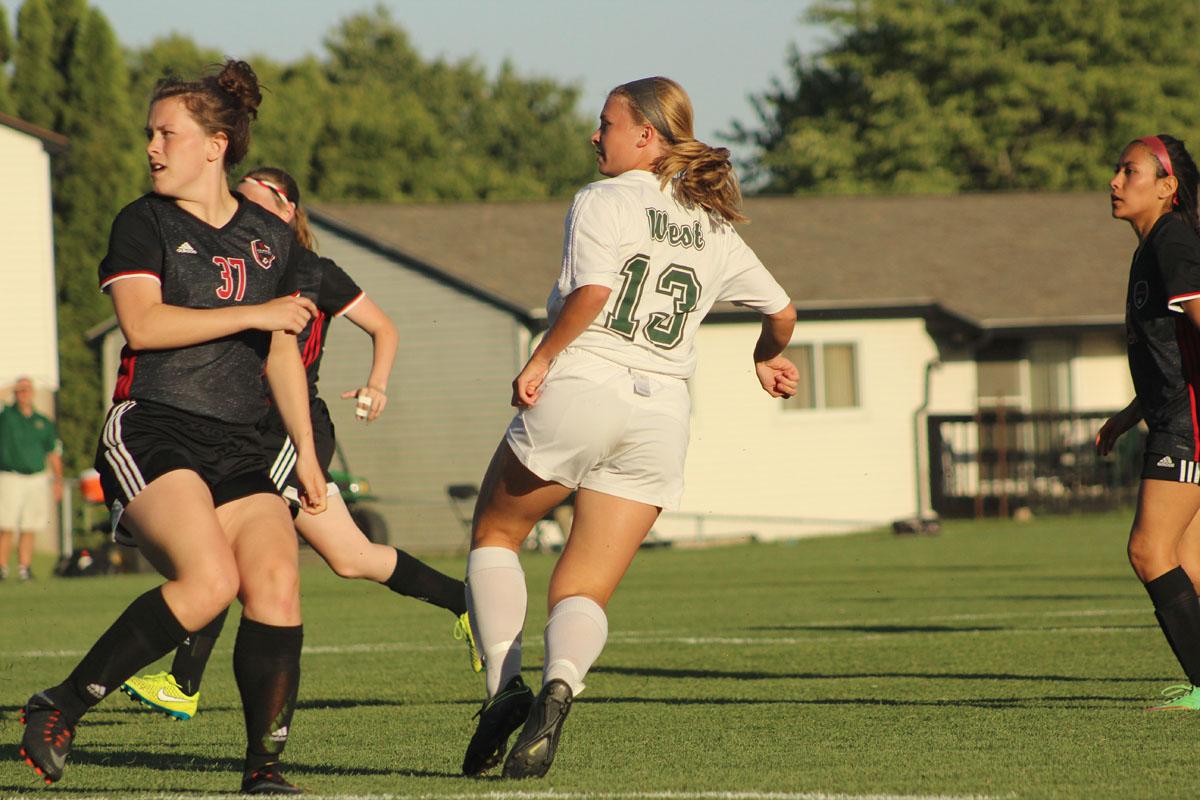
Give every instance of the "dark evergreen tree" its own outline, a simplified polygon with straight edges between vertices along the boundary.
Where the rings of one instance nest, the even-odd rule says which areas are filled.
[[[14,109],[10,92],[7,67],[13,55],[13,41],[9,23],[8,12],[4,5],[0,2],[0,113],[13,113]]]
[[[70,149],[54,163],[54,207],[60,342],[59,430],[66,446],[67,463],[75,470],[90,463],[106,400],[100,396],[102,382],[95,351],[85,342],[84,333],[112,313],[111,303],[97,289],[97,264],[105,252],[109,227],[119,209],[139,195],[146,164],[139,151],[139,121],[130,104],[127,70],[112,30],[100,10],[85,8],[69,40],[72,48],[65,61],[66,94],[60,130],[71,139]]]
[[[51,129],[55,127],[61,107],[61,100],[64,80],[55,67],[57,59],[53,50],[54,26],[46,0],[25,0],[18,11],[16,44],[10,94],[16,114],[29,122]]]

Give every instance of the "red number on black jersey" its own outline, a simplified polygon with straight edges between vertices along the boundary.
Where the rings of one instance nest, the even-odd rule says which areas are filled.
[[[237,288],[235,300],[240,302],[244,297],[246,285],[245,259],[227,258],[215,256],[212,262],[221,267],[223,284],[216,289],[216,295],[223,300],[229,300],[234,294],[234,270],[237,274],[236,285]]]

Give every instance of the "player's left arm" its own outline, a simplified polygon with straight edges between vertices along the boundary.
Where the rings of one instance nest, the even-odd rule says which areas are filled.
[[[266,367],[266,375],[274,402],[297,452],[295,472],[303,490],[301,498],[302,509],[313,515],[325,510],[327,489],[325,478],[316,454],[310,416],[307,380],[295,335],[277,331],[272,335]]]
[[[586,330],[604,308],[612,292],[608,286],[596,284],[582,285],[568,295],[556,320],[539,343],[523,369],[513,382],[512,405],[519,407],[530,407],[536,404],[546,375],[553,360],[580,335]]]
[[[1200,299],[1193,299],[1180,304],[1184,313],[1193,324],[1200,329]]]
[[[783,309],[763,316],[761,331],[754,352],[755,372],[764,390],[773,398],[792,397],[797,392],[799,373],[794,364],[781,354],[790,342],[796,319],[795,307],[789,302]]]
[[[366,384],[355,390],[346,391],[341,394],[342,399],[356,398],[357,409],[367,408],[365,415],[356,410],[356,416],[370,422],[375,420],[383,411],[387,401],[386,392],[395,357],[399,337],[396,326],[382,309],[368,297],[364,296],[344,315],[372,338],[373,356],[371,369]]]

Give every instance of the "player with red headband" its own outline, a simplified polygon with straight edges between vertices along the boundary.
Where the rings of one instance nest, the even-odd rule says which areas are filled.
[[[1164,699],[1149,710],[1200,710],[1200,603],[1195,586],[1200,577],[1200,356],[1200,218],[1197,211],[1198,171],[1182,141],[1166,135],[1138,138],[1124,149],[1110,183],[1112,216],[1129,222],[1139,240],[1131,265],[1126,310],[1128,358],[1136,395],[1130,404],[1107,421],[1097,435],[1096,445],[1102,456],[1110,452],[1118,437],[1144,419],[1149,429],[1137,507],[1128,545],[1130,564],[1150,595],[1158,621],[1189,682],[1164,689]]]

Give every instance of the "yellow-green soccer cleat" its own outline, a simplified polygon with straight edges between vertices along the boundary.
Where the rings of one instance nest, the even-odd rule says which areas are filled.
[[[479,674],[483,669],[483,662],[478,650],[470,624],[469,612],[465,612],[457,618],[453,632],[455,640],[466,640],[473,671]]]
[[[197,712],[200,692],[190,695],[186,694],[168,671],[159,673],[132,677],[119,688],[134,700],[152,709],[166,714],[174,719],[183,720],[191,719]]]
[[[1161,692],[1165,700],[1156,705],[1148,707],[1145,711],[1200,711],[1200,687],[1196,687],[1189,684],[1181,684],[1168,687]]]

